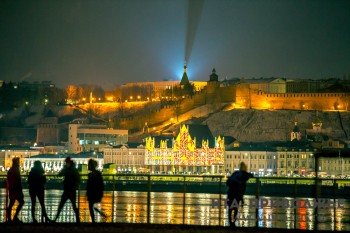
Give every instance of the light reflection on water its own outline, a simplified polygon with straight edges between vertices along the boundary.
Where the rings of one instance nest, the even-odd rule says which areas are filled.
[[[219,194],[210,194],[188,193],[184,196],[184,193],[158,192],[151,192],[150,197],[150,211],[149,222],[159,224],[180,224],[203,225],[216,225],[227,226],[227,220],[226,195],[221,195],[221,208],[219,212],[218,206],[213,206],[213,200],[219,200]],[[245,205],[239,209],[239,219],[236,225],[244,227],[250,227],[277,228],[315,230],[315,209],[311,208],[291,208],[259,207],[257,210],[249,205],[250,201],[254,199],[254,196],[245,196]],[[105,220],[96,212],[96,218],[97,222],[147,223],[147,192],[118,191],[116,192],[105,192],[102,202],[98,205],[108,216]],[[343,207],[334,209],[330,208],[318,209],[318,230],[325,230],[350,231],[350,205],[349,200],[346,200]],[[53,219],[57,212],[58,205],[62,194],[62,190],[47,190],[45,199],[48,216]],[[91,222],[86,196],[83,190],[79,196],[80,221],[84,222]],[[75,217],[70,203],[68,200],[57,222],[75,222]],[[25,204],[20,214],[20,218],[25,222],[32,222],[30,211],[30,201],[28,190],[24,190],[25,200]],[[5,190],[0,188],[0,221],[5,222]],[[37,202],[36,213],[38,221],[40,213],[40,207]],[[269,199],[269,197],[263,197]]]

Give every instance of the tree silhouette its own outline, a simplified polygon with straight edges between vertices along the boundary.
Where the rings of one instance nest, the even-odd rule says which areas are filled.
[[[70,85],[65,88],[65,89],[67,96],[67,103],[74,103],[76,101],[77,93],[77,87],[73,86],[74,85]]]

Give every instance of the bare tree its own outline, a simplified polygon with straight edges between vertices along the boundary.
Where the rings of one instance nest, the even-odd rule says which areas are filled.
[[[65,88],[65,89],[67,96],[67,103],[74,103],[76,101],[77,91],[77,87],[73,86],[74,85],[70,85]]]
[[[80,100],[85,97],[86,98],[84,95],[83,90],[83,88],[79,86],[78,88],[77,86],[77,90],[76,93],[77,91],[76,98]]]

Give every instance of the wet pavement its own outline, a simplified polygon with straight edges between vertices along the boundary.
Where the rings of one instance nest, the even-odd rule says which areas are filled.
[[[19,233],[42,233],[46,232],[53,233],[142,233],[176,233],[214,233],[229,232],[246,233],[250,232],[261,233],[275,233],[279,232],[300,233],[305,233],[306,230],[283,229],[269,228],[256,228],[244,227],[232,229],[227,227],[213,226],[183,225],[167,224],[138,224],[116,223],[98,223],[94,224],[90,223],[83,223],[79,224],[71,223],[37,224],[27,224],[29,223],[16,224],[0,223],[0,232],[5,233],[10,233],[14,232]],[[331,232],[329,231],[320,231],[323,232]]]

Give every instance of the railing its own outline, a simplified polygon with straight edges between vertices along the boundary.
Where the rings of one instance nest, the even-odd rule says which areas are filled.
[[[99,207],[109,216],[106,220],[97,215],[97,221],[141,223],[162,223],[227,226],[226,187],[225,178],[221,176],[150,175],[146,174],[117,174],[115,175],[104,175],[105,187],[104,197]],[[293,178],[272,178],[259,177],[248,180],[244,207],[240,207],[240,214],[238,224],[242,226],[313,229],[338,230],[350,230],[350,225],[348,221],[350,214],[349,200],[350,180]],[[46,193],[45,200],[47,212],[51,218],[55,216],[62,192],[62,178],[52,175],[47,175]],[[82,175],[82,179],[78,195],[78,204],[80,212],[80,221],[85,222],[91,222],[86,197],[86,175]],[[27,187],[27,177],[23,175],[22,180],[25,197],[25,204],[19,217],[25,222],[32,222],[30,211],[31,205]],[[5,176],[0,176],[0,223],[5,221],[6,197],[5,192]],[[75,218],[70,203],[66,203],[58,222],[74,222]],[[40,207],[37,203],[35,215],[40,216]],[[288,201],[291,206],[283,206],[283,201]],[[279,205],[272,205],[273,201],[281,201]],[[326,205],[312,206],[318,202]],[[335,205],[329,205],[332,201]]]

